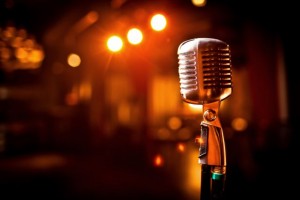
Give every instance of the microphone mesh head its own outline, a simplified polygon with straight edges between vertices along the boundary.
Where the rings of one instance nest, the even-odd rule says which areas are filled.
[[[220,40],[211,38],[195,38],[181,43],[178,49],[179,68],[178,68],[180,83],[180,92],[184,101],[194,104],[203,104],[223,100],[231,94],[232,90],[232,81],[231,58],[229,45]]]

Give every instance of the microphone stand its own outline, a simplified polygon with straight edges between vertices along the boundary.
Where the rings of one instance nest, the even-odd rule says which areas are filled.
[[[214,167],[206,164],[202,164],[201,167],[201,177],[200,196],[200,200],[225,200],[224,190],[225,188],[225,180],[226,176],[225,174],[217,173],[212,172]]]
[[[200,200],[223,200],[224,198],[225,181],[226,175],[226,153],[225,142],[223,132],[218,116],[218,112],[220,105],[220,100],[212,103],[206,104],[203,105],[203,120],[200,125],[201,127],[200,137],[199,158],[199,162],[201,165],[201,175],[200,196]]]

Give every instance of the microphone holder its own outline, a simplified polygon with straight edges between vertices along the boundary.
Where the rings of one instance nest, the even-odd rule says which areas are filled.
[[[217,200],[224,199],[224,195],[226,172],[226,167],[227,163],[226,158],[226,150],[224,136],[223,131],[218,115],[220,105],[220,101],[216,101],[208,104],[203,104],[203,120],[200,125],[200,137],[199,158],[199,162],[201,165],[201,173],[200,200]]]

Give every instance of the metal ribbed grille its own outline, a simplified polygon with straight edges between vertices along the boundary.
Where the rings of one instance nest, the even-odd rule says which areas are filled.
[[[232,83],[231,80],[232,75],[231,70],[231,66],[230,53],[229,48],[217,48],[219,49],[213,48],[215,49],[206,49],[201,52],[202,53],[203,75],[203,85],[205,89],[214,88],[230,88]]]
[[[198,89],[197,80],[196,61],[196,52],[192,51],[191,52],[179,53],[178,57],[179,61],[179,69],[178,69],[180,81],[180,87],[181,91],[197,90]]]

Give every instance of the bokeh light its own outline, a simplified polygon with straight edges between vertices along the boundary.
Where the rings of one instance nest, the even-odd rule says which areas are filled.
[[[247,129],[248,125],[248,123],[246,119],[242,118],[236,118],[234,119],[233,119],[231,124],[233,129],[237,131],[243,131]]]
[[[184,152],[185,150],[185,145],[182,143],[178,143],[177,146],[177,150],[180,152]]]
[[[80,65],[81,61],[80,56],[76,54],[73,53],[69,55],[67,60],[68,64],[72,67],[78,67]]]
[[[2,68],[6,71],[11,71],[19,69],[36,69],[40,67],[45,56],[42,46],[37,43],[33,36],[29,36],[26,30],[22,28],[23,29],[18,29],[13,26],[8,26],[3,29],[0,28],[0,68]]]
[[[116,35],[112,36],[107,40],[107,46],[109,50],[113,52],[117,52],[121,50],[123,47],[123,40],[121,39],[122,38]]]
[[[178,130],[182,125],[182,120],[178,117],[174,117],[176,116],[172,117],[168,120],[168,125],[170,128],[170,129],[174,130]]]
[[[142,31],[137,28],[133,28],[129,30],[127,34],[127,38],[129,42],[130,43],[134,45],[140,44],[142,42],[143,38],[143,36]]]
[[[164,15],[160,14],[155,14],[151,19],[151,26],[153,30],[157,31],[161,31],[165,29],[167,24],[167,20]]]
[[[163,166],[164,162],[164,161],[163,157],[159,154],[157,155],[155,155],[154,160],[154,165],[155,167],[159,167]]]
[[[198,7],[202,7],[206,5],[206,0],[191,0],[194,6]]]

